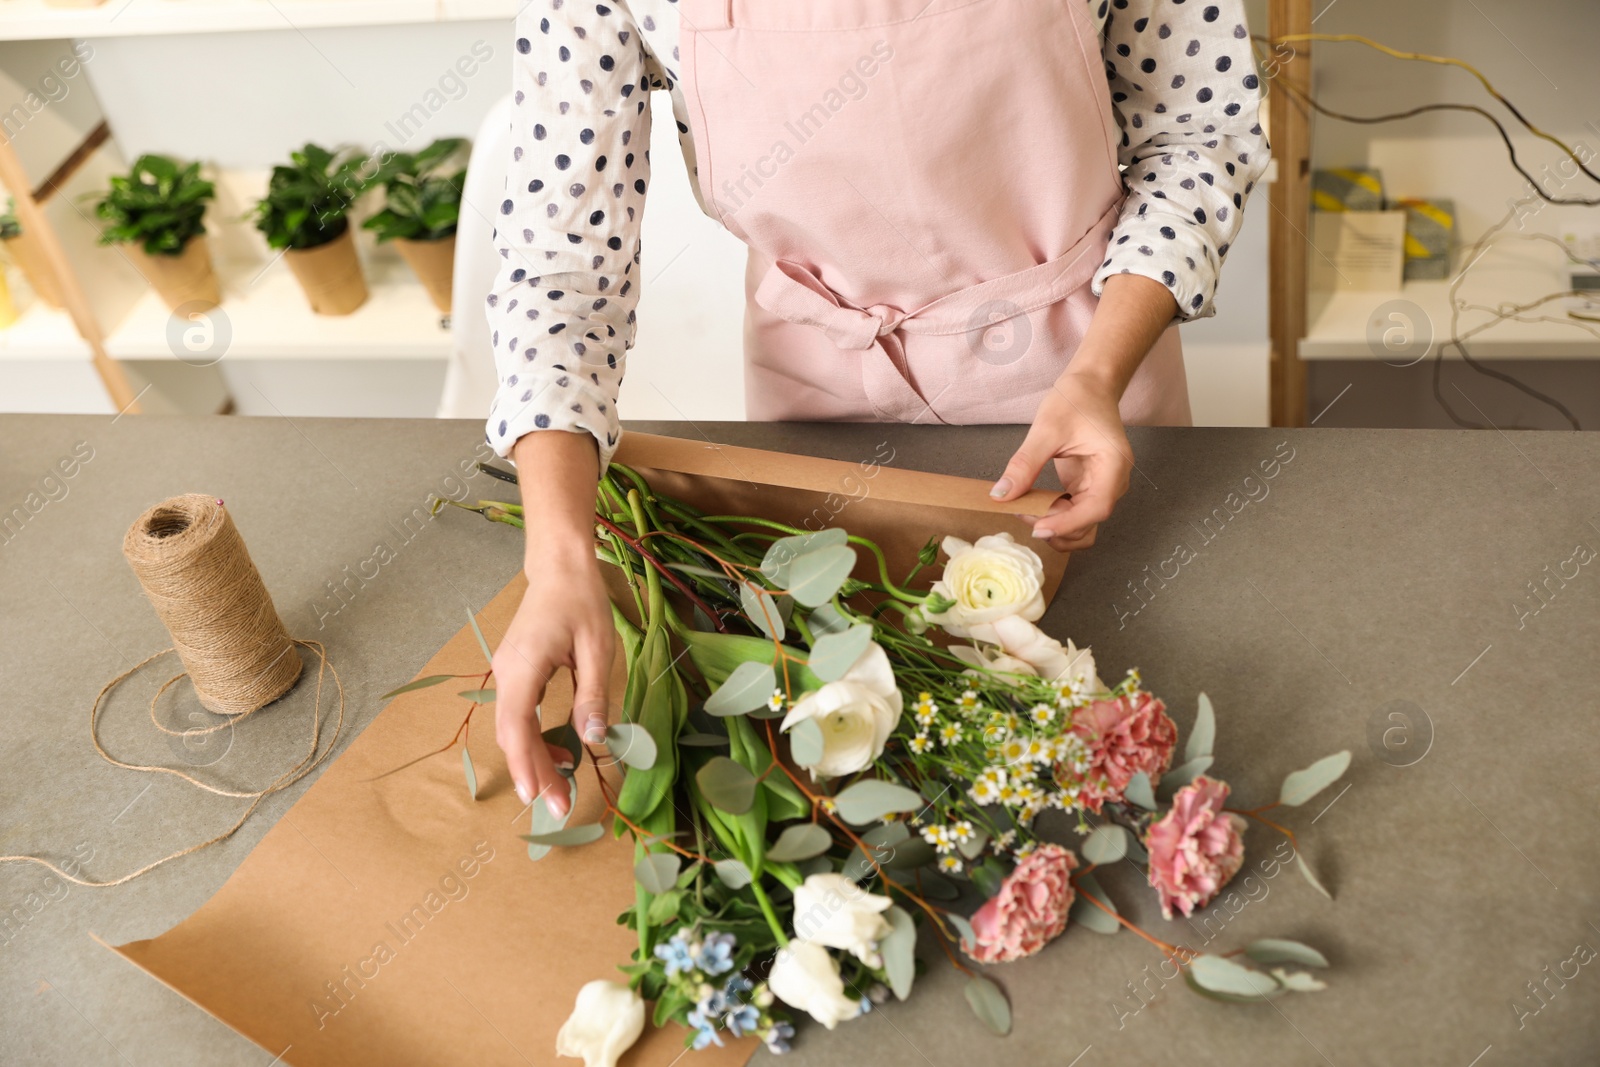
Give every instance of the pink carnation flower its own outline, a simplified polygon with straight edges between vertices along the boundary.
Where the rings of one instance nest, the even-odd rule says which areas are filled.
[[[977,942],[968,948],[969,956],[981,963],[1007,962],[1033,955],[1064,931],[1075,895],[1068,876],[1077,863],[1075,854],[1054,844],[1043,844],[1022,859],[1002,884],[998,893],[984,904],[970,919]]]
[[[1138,772],[1147,773],[1153,785],[1170,766],[1177,737],[1177,725],[1165,714],[1163,702],[1142,690],[1131,695],[1089,704],[1075,713],[1073,730],[1089,747],[1090,761],[1083,791],[1083,799],[1090,812],[1099,813],[1105,801],[1119,802],[1130,779]]]
[[[1164,918],[1171,919],[1174,906],[1186,916],[1211,901],[1244,863],[1242,833],[1246,822],[1239,816],[1222,810],[1231,789],[1226,783],[1200,775],[1176,793],[1171,811],[1149,828],[1144,842],[1149,853],[1149,882],[1158,892]]]

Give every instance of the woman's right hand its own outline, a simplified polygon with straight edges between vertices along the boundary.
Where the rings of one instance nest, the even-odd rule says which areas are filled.
[[[525,570],[529,584],[514,618],[492,659],[496,686],[496,734],[519,797],[526,804],[543,795],[553,815],[566,814],[570,791],[557,765],[571,762],[570,752],[542,740],[539,707],[554,672],[564,667],[573,672],[573,727],[586,744],[603,744],[609,709],[609,683],[616,642],[608,596],[593,547],[593,511],[599,462],[594,439],[586,434],[546,431],[527,434],[517,442],[513,454],[518,466],[526,525]]]

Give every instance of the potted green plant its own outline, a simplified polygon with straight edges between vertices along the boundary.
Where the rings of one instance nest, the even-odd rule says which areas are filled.
[[[8,198],[6,211],[0,215],[0,242],[5,248],[7,255],[18,268],[34,293],[44,304],[58,309],[63,306],[54,274],[31,236],[25,234],[16,215],[14,198]]]
[[[111,177],[109,190],[94,203],[95,216],[107,223],[98,240],[101,245],[125,245],[135,265],[173,310],[197,303],[208,309],[220,303],[221,293],[206,241],[204,218],[207,206],[216,196],[213,183],[202,178],[198,162],[184,166],[165,156],[147,153],[136,160],[128,174]]]
[[[454,248],[469,144],[465,138],[438,139],[417,153],[392,153],[375,169],[373,181],[385,190],[385,205],[363,224],[375,233],[378,243],[392,242],[422,282],[440,311],[449,313],[451,306]]]
[[[285,250],[285,257],[316,313],[330,315],[350,314],[366,301],[368,294],[349,224],[349,213],[358,197],[371,185],[364,156],[351,147],[331,151],[311,143],[291,155],[291,163],[273,168],[266,195],[255,205],[255,224],[272,249]]]

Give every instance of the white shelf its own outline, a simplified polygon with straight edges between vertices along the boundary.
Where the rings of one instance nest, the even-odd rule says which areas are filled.
[[[30,295],[17,321],[9,327],[0,330],[0,360],[42,361],[46,360],[87,361],[92,358],[91,350],[79,335],[67,311],[50,308]]]
[[[364,257],[363,266],[370,295],[366,303],[349,316],[324,316],[313,313],[288,265],[279,257],[264,269],[259,262],[219,262],[224,302],[213,314],[216,329],[227,328],[232,335],[224,353],[226,360],[446,360],[450,350],[450,333],[440,325],[441,315],[408,267],[392,255]],[[168,339],[175,320],[166,305],[153,290],[145,294],[109,335],[105,344],[111,357],[127,360],[176,360],[189,351]],[[210,341],[201,334],[202,347]]]
[[[0,40],[125,37],[129,36],[409,24],[512,19],[518,6],[515,0],[111,0],[93,9],[53,7],[42,0],[0,0]]]

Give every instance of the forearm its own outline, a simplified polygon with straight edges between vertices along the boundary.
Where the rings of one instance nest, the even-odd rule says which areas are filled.
[[[595,501],[598,484],[598,457],[596,440],[588,433],[551,430],[527,433],[516,442],[512,453],[518,468],[525,523],[525,571],[531,577],[540,572],[594,564],[593,538]]]
[[[1109,277],[1089,328],[1063,375],[1092,381],[1120,399],[1139,366],[1178,312],[1177,302],[1167,286],[1141,275],[1128,274]]]

